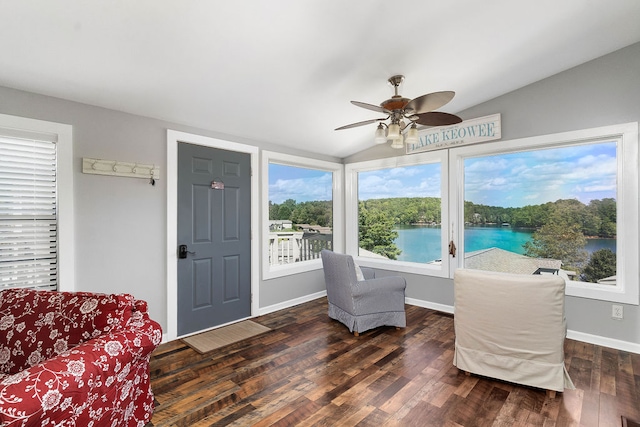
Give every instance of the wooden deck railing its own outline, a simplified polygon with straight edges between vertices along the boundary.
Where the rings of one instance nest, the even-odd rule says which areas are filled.
[[[297,232],[271,232],[269,235],[269,241],[268,248],[270,265],[278,265],[298,262],[320,258],[320,252],[324,249],[333,250],[332,234],[309,233]]]

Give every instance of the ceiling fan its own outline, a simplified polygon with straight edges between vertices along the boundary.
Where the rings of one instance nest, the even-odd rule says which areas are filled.
[[[463,120],[455,115],[443,112],[434,111],[451,101],[456,94],[452,91],[445,91],[429,93],[413,99],[405,98],[398,94],[398,89],[404,80],[404,75],[396,75],[389,78],[388,82],[394,87],[394,94],[391,98],[383,101],[379,106],[352,100],[351,103],[359,107],[386,114],[386,117],[367,120],[350,124],[340,127],[334,130],[343,130],[373,123],[380,122],[375,133],[375,142],[381,144],[391,140],[391,148],[403,148],[403,143],[412,144],[418,142],[417,125],[432,126],[445,126],[459,123]],[[391,120],[387,125],[386,120]]]

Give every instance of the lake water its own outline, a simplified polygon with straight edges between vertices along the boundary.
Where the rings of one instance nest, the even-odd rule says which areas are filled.
[[[395,229],[399,233],[395,243],[403,252],[397,260],[423,263],[441,258],[440,237],[441,227],[427,226],[401,226]],[[524,254],[523,245],[530,240],[533,231],[497,226],[481,226],[479,227],[465,227],[465,250],[468,252],[495,247],[519,254]],[[611,249],[615,254],[616,250],[616,239],[587,239],[587,244],[585,248],[589,253],[605,248]]]

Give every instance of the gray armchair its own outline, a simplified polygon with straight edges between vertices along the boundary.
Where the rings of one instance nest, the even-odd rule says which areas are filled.
[[[373,269],[362,268],[363,278],[358,280],[355,263],[350,255],[335,253],[324,249],[321,253],[327,292],[329,317],[345,324],[356,337],[362,332],[381,326],[394,326],[398,328],[406,326],[405,305],[405,293],[406,283],[404,278],[397,276],[375,278]]]

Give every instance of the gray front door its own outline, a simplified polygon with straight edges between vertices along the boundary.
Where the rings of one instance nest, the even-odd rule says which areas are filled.
[[[178,253],[178,335],[184,335],[251,316],[251,261],[250,257],[251,237],[250,221],[251,201],[251,181],[250,154],[230,151],[185,143],[178,143],[178,225],[177,229]]]

